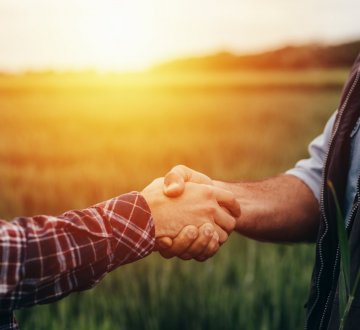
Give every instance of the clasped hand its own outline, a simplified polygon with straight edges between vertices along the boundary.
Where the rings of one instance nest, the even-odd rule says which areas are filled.
[[[142,192],[151,210],[154,219],[156,246],[162,256],[168,258],[176,256],[184,260],[193,258],[199,261],[203,261],[215,254],[221,245],[227,240],[230,233],[234,230],[237,219],[240,215],[240,207],[233,194],[228,191],[215,186],[210,178],[203,174],[190,169],[184,166],[180,165],[175,167],[163,178],[156,179],[148,186]]]

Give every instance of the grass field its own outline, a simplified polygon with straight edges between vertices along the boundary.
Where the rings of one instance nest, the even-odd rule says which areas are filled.
[[[3,218],[44,213],[57,214],[68,209],[81,208],[131,190],[140,190],[154,178],[162,175],[173,165],[183,163],[215,178],[232,181],[258,179],[284,171],[307,154],[306,146],[320,131],[329,116],[336,108],[347,70],[299,72],[237,72],[226,74],[167,75],[163,74],[101,75],[89,74],[0,76],[0,213]],[[94,290],[72,295],[55,304],[36,307],[16,313],[22,329],[275,329],[302,329],[304,309],[312,266],[314,245],[280,246],[254,242],[234,233],[228,242],[214,258],[204,263],[162,260],[156,253],[142,261],[122,267],[106,277]]]

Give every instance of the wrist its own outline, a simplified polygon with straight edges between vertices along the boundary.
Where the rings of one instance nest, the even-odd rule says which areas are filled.
[[[145,191],[145,188],[141,193],[141,195],[145,200],[150,210],[153,222],[155,233],[155,238],[161,237],[161,233],[159,229],[158,217],[156,214],[156,209],[158,209],[158,205],[160,204],[159,199],[153,192],[149,191]]]

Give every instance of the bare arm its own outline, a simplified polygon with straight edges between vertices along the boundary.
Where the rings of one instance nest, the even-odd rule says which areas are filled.
[[[275,242],[313,242],[316,238],[319,222],[319,204],[313,193],[305,183],[295,176],[287,174],[280,175],[260,181],[231,183],[212,180],[200,173],[182,165],[177,165],[166,175],[164,193],[170,196],[178,196],[185,190],[185,182],[195,182],[215,185],[232,192],[239,203],[241,208],[241,215],[237,219],[235,230],[239,233],[251,238],[262,241]],[[189,245],[195,243],[204,236],[201,233],[197,239],[180,239],[168,249],[168,255],[183,258],[184,253]],[[217,249],[209,249],[208,257],[215,253]],[[197,251],[199,257],[204,256]],[[183,254],[178,253],[179,249]]]
[[[308,186],[295,176],[289,175],[280,175],[262,181],[243,183],[227,183],[218,181],[214,181],[215,185],[227,189],[234,193],[241,206],[241,215],[237,220],[236,231],[246,236],[260,241],[279,242],[311,242],[315,241],[318,229],[319,221],[319,203]]]

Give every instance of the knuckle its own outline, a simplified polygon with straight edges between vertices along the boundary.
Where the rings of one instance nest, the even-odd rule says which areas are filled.
[[[194,228],[189,226],[188,228],[187,228],[185,233],[187,238],[191,240],[195,240],[197,238],[198,234],[197,228]]]
[[[167,185],[168,185],[177,180],[177,174],[171,171],[167,173],[164,178],[164,184]]]
[[[177,165],[172,169],[185,170],[188,168],[186,166],[182,164],[179,164]]]
[[[185,165],[181,164],[178,164],[180,165],[176,165],[175,168],[174,166],[172,170],[173,172],[183,174],[185,177],[185,173],[187,173],[188,169]]]
[[[211,223],[207,223],[203,225],[202,230],[203,235],[208,238],[212,238],[214,234],[214,230],[215,230],[213,225]]]
[[[206,213],[211,217],[213,217],[215,215],[216,211],[216,207],[214,203],[210,203],[206,208]]]
[[[230,198],[229,196],[229,204],[233,205],[231,206],[236,206],[237,202],[236,203],[236,199],[234,195],[233,194]]]
[[[210,186],[204,185],[203,188],[203,193],[205,198],[208,199],[214,199],[215,197],[215,193],[214,189]]]

